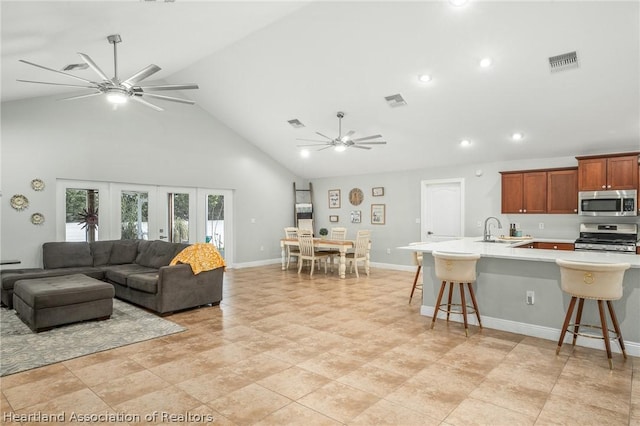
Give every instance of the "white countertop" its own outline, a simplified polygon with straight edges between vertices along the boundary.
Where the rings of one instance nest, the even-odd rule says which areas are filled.
[[[479,254],[483,257],[488,257],[532,261],[554,262],[559,258],[577,261],[603,263],[629,263],[632,268],[640,268],[640,255],[632,254],[624,254],[600,252],[535,249],[519,248],[515,246],[533,242],[559,242],[574,243],[574,240],[537,238],[515,242],[482,242],[482,236],[468,237],[448,241],[432,242],[400,247],[398,249],[430,253],[434,251],[443,251],[457,253],[474,253]]]

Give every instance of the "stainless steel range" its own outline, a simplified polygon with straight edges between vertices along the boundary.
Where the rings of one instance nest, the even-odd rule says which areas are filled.
[[[598,224],[588,223],[580,225],[580,236],[575,242],[575,251],[596,251],[635,254],[638,240],[638,224]]]

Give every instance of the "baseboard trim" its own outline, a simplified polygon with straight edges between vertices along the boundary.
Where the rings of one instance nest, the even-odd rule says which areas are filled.
[[[235,263],[230,268],[236,269],[240,269],[253,267],[266,266],[276,264],[281,264],[282,261],[280,257],[276,259],[268,259],[256,261],[249,262]]]
[[[540,338],[557,342],[560,336],[560,329],[524,323],[497,318],[489,317],[482,315],[483,327],[520,334],[528,336]],[[604,351],[604,344],[601,340],[581,337],[579,335],[575,345]],[[624,341],[627,354],[636,357],[640,357],[640,342]],[[434,307],[422,305],[419,313],[424,316],[433,317]],[[450,321],[455,322],[462,323],[462,316],[459,314],[450,316]],[[622,353],[617,342],[612,342],[611,347],[612,352]],[[478,325],[475,315],[468,315],[468,323],[474,325]],[[564,340],[565,344],[571,344],[572,339],[572,335],[568,333]],[[438,312],[438,319],[446,320],[446,314],[443,312]]]

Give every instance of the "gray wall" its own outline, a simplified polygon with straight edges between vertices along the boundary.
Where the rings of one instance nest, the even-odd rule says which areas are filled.
[[[347,226],[349,237],[353,238],[358,229],[371,229],[373,237],[371,261],[378,264],[411,265],[411,257],[404,251],[394,249],[414,241],[421,241],[420,226],[415,220],[420,217],[421,181],[451,178],[465,178],[465,236],[482,236],[482,228],[477,228],[477,222],[496,215],[507,228],[509,223],[519,223],[523,233],[542,238],[574,239],[578,237],[580,222],[611,222],[611,218],[607,219],[586,218],[573,214],[555,214],[533,215],[521,214],[501,215],[501,171],[564,167],[577,167],[577,160],[573,157],[558,157],[514,162],[498,162],[419,170],[410,170],[402,172],[339,177],[313,180],[316,217],[316,227]],[[386,225],[375,225],[370,224],[370,205],[378,203],[386,203]],[[328,209],[327,193],[331,189],[341,189],[341,209]],[[354,186],[362,189],[365,195],[363,203],[356,207],[349,204],[348,193]],[[362,224],[350,224],[350,210],[362,210]],[[384,197],[371,197],[371,189],[378,186],[384,186]],[[621,218],[614,221],[640,223],[640,218]],[[336,224],[329,222],[329,215],[339,215],[340,222]],[[475,176],[478,170],[482,171],[481,177]],[[542,221],[544,229],[538,229]],[[603,148],[603,153],[609,152]]]
[[[303,182],[199,107],[165,103],[166,111],[158,112],[134,103],[114,112],[102,99],[93,98],[66,102],[56,100],[59,96],[3,103],[0,153],[2,202],[1,207],[1,255],[3,259],[12,258],[22,259],[22,267],[39,266],[41,243],[56,240],[55,179],[84,180],[227,189],[234,190],[235,263],[268,261],[279,257],[279,243],[283,227],[292,224],[292,181]],[[31,202],[28,209],[19,213],[10,207],[9,200],[13,194],[25,194]],[[29,187],[33,178],[42,178],[47,186],[43,192],[35,192]],[[43,213],[47,220],[42,226],[35,226],[30,223],[30,215],[35,212]]]

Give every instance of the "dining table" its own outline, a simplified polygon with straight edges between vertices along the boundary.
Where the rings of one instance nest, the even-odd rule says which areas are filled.
[[[318,238],[314,238],[313,241],[314,248],[321,249],[330,249],[339,251],[339,277],[344,280],[346,273],[346,254],[348,249],[355,247],[356,242],[353,240],[334,240]],[[299,247],[298,239],[290,239],[284,238],[280,240],[282,263],[282,270],[286,269],[286,257],[287,246],[295,247]],[[365,271],[368,277],[370,271],[369,250],[367,252],[365,263]]]

